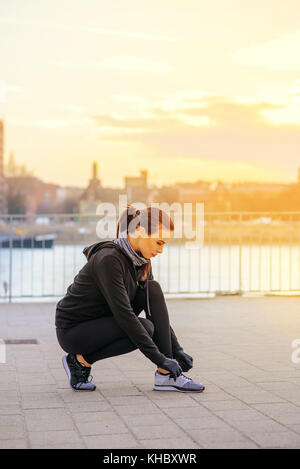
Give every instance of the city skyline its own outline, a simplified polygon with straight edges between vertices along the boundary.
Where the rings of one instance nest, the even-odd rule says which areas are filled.
[[[0,77],[0,115],[4,120],[4,165],[8,162],[9,153],[13,151],[19,164],[25,165],[43,180],[64,186],[86,187],[92,161],[97,161],[103,185],[121,189],[125,175],[137,176],[141,168],[148,168],[150,183],[159,186],[185,182],[205,181],[242,182],[246,181],[296,183],[300,157],[300,62],[294,52],[300,42],[299,16],[300,6],[289,0],[284,3],[268,0],[237,4],[235,0],[189,1],[189,9],[180,2],[146,2],[133,0],[102,3],[92,0],[88,6],[76,4],[71,0],[35,2],[16,0],[0,6],[0,23],[2,66]]]
[[[208,184],[211,186],[221,183],[227,186],[245,185],[249,184],[266,185],[292,185],[300,183],[300,166],[298,172],[295,176],[295,180],[288,183],[280,181],[275,182],[255,181],[247,180],[240,182],[223,181],[220,179],[213,179],[209,180],[201,179],[185,181],[186,180],[179,180],[169,184],[158,186],[158,188],[184,185]],[[40,180],[42,182],[55,185],[56,183],[48,180],[46,181],[37,174],[27,169],[26,165],[19,165],[14,156],[14,152],[11,152],[8,161],[4,164],[3,171],[5,178],[16,177],[29,177]],[[151,187],[155,185],[148,180],[148,174],[149,172],[147,168],[139,168],[139,174],[123,174],[123,182],[121,186],[113,189],[126,189],[127,181],[132,179],[136,180],[141,178],[142,173],[147,173],[147,183],[144,187]],[[98,173],[98,162],[96,161],[91,162],[92,167],[97,164],[97,178],[103,188],[113,188],[107,185],[105,181]],[[76,187],[82,189],[86,188],[91,178],[92,173],[91,173],[85,185],[81,186],[70,186],[62,184],[57,184],[58,186],[65,187]]]

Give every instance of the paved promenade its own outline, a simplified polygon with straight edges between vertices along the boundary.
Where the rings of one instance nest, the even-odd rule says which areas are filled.
[[[300,338],[300,298],[260,298],[218,297],[214,299],[167,299],[171,323],[180,342],[186,351],[194,357],[194,368],[185,374],[206,385],[205,392],[197,394],[152,391],[155,367],[138,349],[131,353],[97,362],[92,369],[93,380],[97,386],[96,392],[84,394],[71,391],[61,362],[63,353],[56,340],[54,324],[55,303],[0,304],[1,326],[0,338],[5,339],[37,339],[38,344],[6,345],[6,363],[0,365],[0,448],[177,448],[300,448],[300,363],[292,363],[292,341]]]

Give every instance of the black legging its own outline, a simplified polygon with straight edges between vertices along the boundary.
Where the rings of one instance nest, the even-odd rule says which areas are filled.
[[[125,354],[137,349],[137,347],[130,339],[126,333],[117,323],[113,316],[106,316],[100,318],[87,321],[81,323],[68,329],[56,329],[57,338],[60,345],[65,352],[75,354],[81,354],[86,361],[90,364],[103,359],[119,355]],[[148,316],[148,312],[146,298],[146,289],[139,288],[132,303],[132,307],[137,317],[143,309],[149,318],[138,318],[151,337],[161,353],[170,358],[173,358],[172,351],[170,325],[168,312],[163,292],[158,282],[154,280],[148,280],[149,284],[149,299],[151,316]]]

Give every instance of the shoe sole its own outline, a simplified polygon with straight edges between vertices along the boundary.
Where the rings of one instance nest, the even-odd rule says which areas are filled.
[[[199,390],[185,390],[173,387],[174,386],[156,386],[156,384],[153,388],[153,390],[158,391],[174,391],[187,393],[188,392],[196,393],[203,392],[205,388],[205,387]]]
[[[70,386],[73,391],[78,392],[91,392],[95,390],[96,388],[96,387],[93,389],[85,389],[87,390],[81,389],[75,389],[71,384],[71,375],[69,367],[67,361],[67,357],[65,354],[62,359],[63,366],[65,370],[68,377],[69,383]]]

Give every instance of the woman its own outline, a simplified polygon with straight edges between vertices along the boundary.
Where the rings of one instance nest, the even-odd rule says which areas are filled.
[[[173,220],[163,211],[157,208],[149,207],[139,211],[128,205],[119,218],[117,230],[117,238],[112,241],[102,241],[85,248],[83,252],[87,258],[87,262],[75,277],[73,283],[68,287],[66,295],[57,303],[55,321],[57,338],[60,345],[68,354],[63,357],[63,365],[67,374],[71,388],[76,391],[93,391],[97,387],[89,379],[92,364],[103,359],[127,353],[138,349],[157,366],[153,390],[167,390],[183,392],[201,392],[206,388],[181,373],[193,367],[193,358],[183,351],[169,322],[168,312],[163,293],[159,283],[153,279],[150,259],[163,251],[163,247],[170,238],[174,228]],[[137,317],[143,309],[147,318]]]

